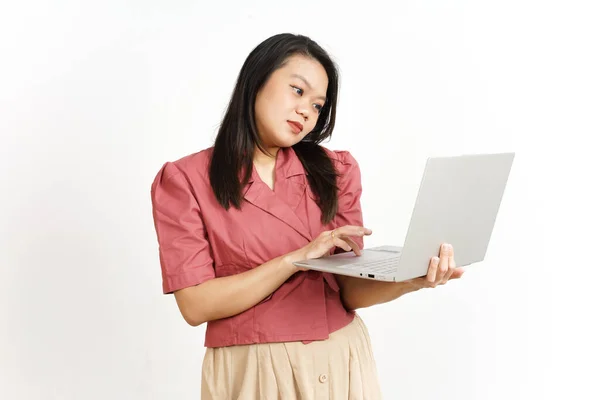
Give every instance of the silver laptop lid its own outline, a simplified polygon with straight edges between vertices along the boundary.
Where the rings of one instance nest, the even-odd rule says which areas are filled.
[[[401,258],[401,267],[396,275],[396,280],[402,280],[424,275],[427,270],[430,258],[438,254],[441,243],[451,243],[455,251],[455,260],[458,267],[481,261],[484,259],[511,168],[515,153],[497,153],[428,158],[408,229]]]

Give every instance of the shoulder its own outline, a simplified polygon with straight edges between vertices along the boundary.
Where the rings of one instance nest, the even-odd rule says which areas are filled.
[[[333,162],[335,168],[341,173],[347,173],[354,169],[359,169],[359,165],[358,162],[352,153],[348,150],[334,150],[321,146]]]
[[[162,182],[171,180],[182,176],[187,179],[194,178],[199,178],[203,179],[207,178],[209,165],[214,147],[209,147],[194,153],[189,154],[174,160],[164,162],[156,174],[153,184],[153,188]]]

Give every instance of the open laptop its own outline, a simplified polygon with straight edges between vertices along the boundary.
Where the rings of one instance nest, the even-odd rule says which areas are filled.
[[[309,260],[294,262],[296,266],[338,274],[385,281],[402,281],[426,275],[431,257],[438,256],[441,244],[448,243],[453,244],[456,266],[463,266],[482,261],[484,259],[512,165],[515,153],[499,153],[495,154],[478,154],[444,157],[428,157],[403,247],[395,245],[380,246],[361,250],[362,254],[358,256],[352,251]]]

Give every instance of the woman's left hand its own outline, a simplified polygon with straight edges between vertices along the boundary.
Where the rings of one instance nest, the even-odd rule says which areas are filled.
[[[454,259],[454,251],[452,245],[448,244],[443,244],[440,249],[439,257],[432,257],[429,265],[428,272],[426,276],[413,279],[409,281],[420,288],[434,288],[439,285],[444,285],[450,280],[460,278],[464,272],[464,268],[456,266]]]

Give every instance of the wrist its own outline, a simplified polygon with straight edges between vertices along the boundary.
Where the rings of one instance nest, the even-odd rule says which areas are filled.
[[[293,263],[298,261],[305,260],[306,256],[305,252],[303,248],[299,249],[284,255],[282,258],[283,263],[285,268],[289,269],[292,274],[298,271],[298,267],[296,267]]]
[[[397,283],[402,286],[402,289],[400,289],[406,293],[414,292],[419,290],[423,288],[423,285],[418,283],[418,281],[414,279],[400,282]]]
[[[396,282],[392,284],[394,288],[393,291],[393,298],[395,299],[407,294],[420,290],[422,287],[415,282],[411,280]]]
[[[291,263],[308,259],[308,256],[305,247],[298,249],[291,252],[285,255],[284,258],[290,263]]]

